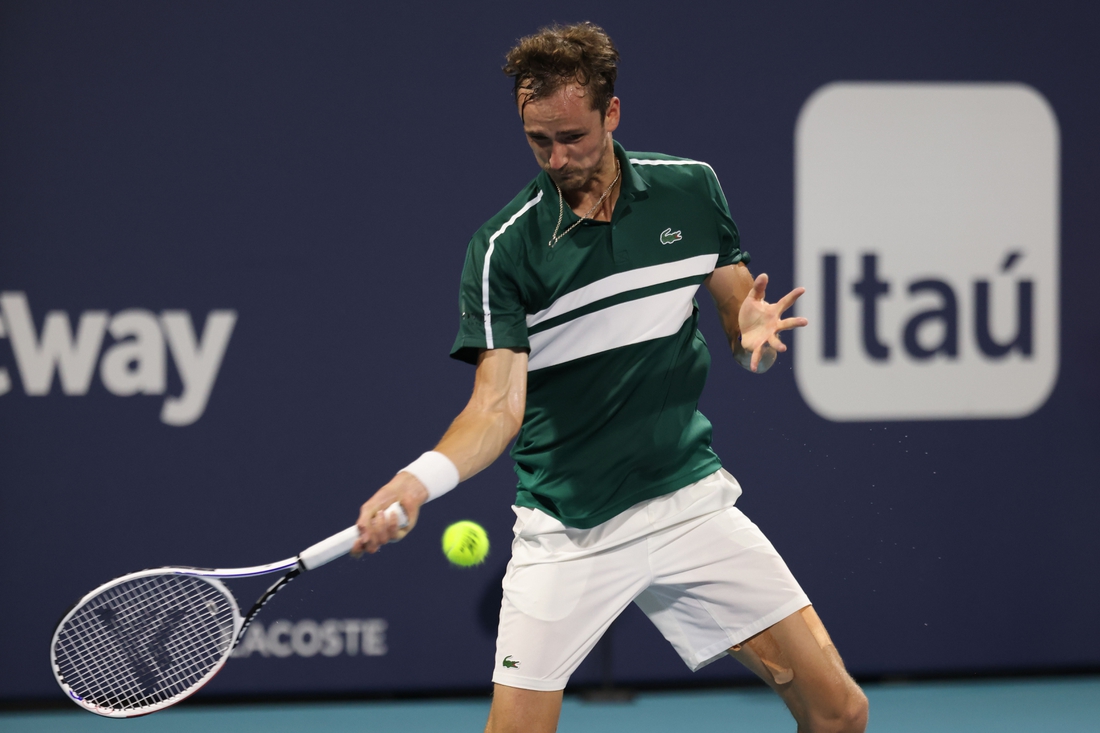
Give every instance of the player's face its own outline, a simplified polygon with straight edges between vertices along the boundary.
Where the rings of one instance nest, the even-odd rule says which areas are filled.
[[[564,192],[584,189],[605,164],[605,156],[612,155],[609,143],[611,132],[617,127],[619,119],[619,99],[613,98],[605,115],[594,109],[583,87],[573,84],[560,88],[548,96],[523,104],[525,97],[520,95],[520,112],[528,142],[540,166]]]

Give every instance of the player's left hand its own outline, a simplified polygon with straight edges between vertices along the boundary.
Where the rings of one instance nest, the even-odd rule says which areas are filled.
[[[741,305],[738,316],[740,335],[740,346],[745,353],[750,354],[749,367],[751,372],[765,371],[774,361],[778,352],[784,352],[788,347],[779,339],[779,332],[808,325],[808,320],[802,317],[782,318],[782,316],[806,290],[802,287],[796,288],[774,304],[765,301],[765,292],[768,281],[767,274],[760,274],[755,280],[749,294]]]

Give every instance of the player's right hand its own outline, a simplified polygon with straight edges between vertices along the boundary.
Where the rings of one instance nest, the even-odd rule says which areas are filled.
[[[362,505],[357,525],[360,535],[350,553],[358,558],[363,552],[376,553],[382,545],[402,539],[410,532],[417,522],[420,507],[428,498],[428,491],[418,479],[409,473],[400,472]],[[408,517],[408,524],[404,527],[400,527],[398,517],[384,511],[395,502],[399,502]]]

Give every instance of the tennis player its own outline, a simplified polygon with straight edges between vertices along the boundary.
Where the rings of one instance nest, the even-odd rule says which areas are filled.
[[[785,348],[778,335],[808,321],[782,315],[804,291],[796,289],[773,304],[765,301],[766,274],[753,278],[716,175],[707,163],[650,153],[627,153],[612,137],[620,122],[620,100],[613,95],[619,54],[602,28],[585,23],[548,28],[519,41],[507,56],[506,73],[513,79],[516,105],[527,139],[542,172],[475,234],[469,246],[460,289],[460,328],[451,356],[477,365],[472,397],[436,447],[401,471],[361,507],[357,551],[375,552],[382,544],[400,539],[414,526],[421,506],[492,464],[512,440],[518,487],[512,556],[504,582],[494,675],[495,690],[487,732],[555,731],[566,681],[620,612],[632,601],[639,605],[693,671],[729,653],[768,683],[785,701],[802,731],[863,731],[867,720],[867,699],[849,675],[811,603],[764,534],[734,506],[742,490],[711,449],[711,423],[696,409],[709,367],[709,353],[697,326],[696,290],[705,285],[716,305],[735,359],[750,372],[762,373]],[[398,500],[411,520],[405,530],[380,512]]]

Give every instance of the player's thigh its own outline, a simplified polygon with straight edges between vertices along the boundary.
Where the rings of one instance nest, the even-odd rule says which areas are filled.
[[[499,685],[537,691],[557,691],[565,688],[570,677],[618,615],[631,603],[648,581],[643,554],[635,547],[622,552],[611,551],[569,562],[544,563],[518,567],[513,562],[504,580],[492,681]]]
[[[867,707],[865,696],[847,672],[840,656],[812,606],[807,606],[740,644],[730,649],[730,654],[760,677],[781,696],[798,721],[813,730],[828,726],[843,730],[862,730],[866,723]]]
[[[520,513],[519,530],[513,545],[513,556],[504,579],[493,675],[494,684],[537,691],[558,691],[566,687],[569,678],[616,618],[650,582],[645,542],[617,542],[612,532],[571,530],[542,513],[528,510]],[[525,516],[538,532],[528,533],[528,524],[521,525]]]
[[[676,650],[690,669],[696,670],[724,656],[731,645],[753,637],[788,616],[809,605],[810,601],[776,550],[756,525],[735,507],[728,507],[694,522],[687,522],[652,537],[648,544],[652,548],[649,561],[654,573],[654,582],[636,598],[636,602]]]
[[[556,730],[560,714],[563,691],[540,691],[509,687],[497,683],[494,687],[494,693],[486,733],[552,733]]]

